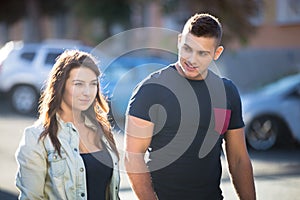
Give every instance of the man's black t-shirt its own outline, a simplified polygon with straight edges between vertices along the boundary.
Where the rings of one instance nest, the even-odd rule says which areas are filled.
[[[179,75],[174,66],[169,66],[152,74],[139,84],[136,88],[131,98],[128,108],[127,114],[151,121],[155,124],[154,132],[149,149],[149,161],[147,164],[151,174],[154,189],[160,200],[167,200],[186,199],[190,200],[211,199],[223,199],[220,187],[221,169],[221,163],[220,159],[222,139],[226,133],[226,130],[240,128],[244,126],[241,111],[241,104],[239,94],[233,83],[229,80],[220,78],[210,70],[205,80],[189,80]]]

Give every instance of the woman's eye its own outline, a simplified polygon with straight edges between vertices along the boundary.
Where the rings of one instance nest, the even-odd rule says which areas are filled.
[[[74,85],[77,86],[81,86],[83,84],[79,82],[75,82]]]

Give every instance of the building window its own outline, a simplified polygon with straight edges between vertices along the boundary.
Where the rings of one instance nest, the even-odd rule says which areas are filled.
[[[265,10],[263,1],[261,0],[255,0],[255,2],[257,6],[257,11],[254,16],[250,17],[250,22],[255,26],[260,26],[264,21],[264,14]]]
[[[294,23],[300,24],[300,0],[277,0],[277,22],[280,24],[296,24]]]

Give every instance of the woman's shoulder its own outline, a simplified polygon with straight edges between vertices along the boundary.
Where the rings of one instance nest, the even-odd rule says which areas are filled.
[[[38,121],[35,122],[35,123],[29,126],[24,129],[24,136],[27,138],[39,138],[44,129],[42,123],[41,123]]]
[[[32,125],[25,128],[23,134],[22,138],[19,144],[19,146],[16,152],[17,158],[25,157],[34,155],[32,154],[33,152],[41,154],[44,154],[44,146],[43,142],[40,142],[40,136],[43,130],[43,128],[42,124],[33,123]]]

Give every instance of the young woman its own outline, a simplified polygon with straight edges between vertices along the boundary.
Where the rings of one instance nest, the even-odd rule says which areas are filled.
[[[119,199],[118,193],[119,187],[118,155],[117,150],[107,117],[108,109],[107,103],[100,92],[99,79],[100,73],[95,60],[90,54],[75,50],[67,50],[58,58],[52,70],[46,87],[41,97],[39,112],[39,118],[34,125],[25,129],[23,138],[16,153],[18,168],[16,179],[16,184],[20,192],[19,199],[95,199],[99,200],[103,199]]]

